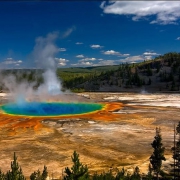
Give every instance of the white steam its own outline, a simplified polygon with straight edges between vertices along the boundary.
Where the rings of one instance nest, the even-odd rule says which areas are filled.
[[[51,95],[56,95],[61,93],[61,83],[59,79],[57,78],[56,74],[56,70],[57,64],[55,60],[55,55],[59,52],[59,48],[55,45],[54,41],[57,39],[58,35],[58,33],[49,33],[46,38],[40,37],[36,39],[36,44],[34,48],[33,55],[37,65],[46,70],[45,71],[43,74],[44,82],[38,89],[38,92],[41,93],[45,94],[47,93]]]
[[[36,39],[36,43],[34,47],[33,51],[31,55],[31,62],[35,62],[37,66],[36,67],[44,70],[44,73],[42,74],[43,78],[43,83],[35,90],[34,85],[35,87],[35,82],[30,84],[27,80],[19,83],[14,75],[9,75],[2,78],[1,77],[4,86],[9,90],[12,96],[16,102],[20,102],[20,103],[27,99],[30,99],[38,95],[39,100],[45,100],[51,96],[62,94],[61,88],[62,90],[62,88],[60,80],[56,77],[57,63],[58,63],[55,59],[55,55],[59,52],[59,48],[55,45],[55,41],[58,37],[58,32],[53,32],[55,33],[50,33],[45,37],[39,37]]]
[[[16,76],[10,75],[5,77],[3,77],[2,81],[5,87],[9,90],[12,97],[15,101],[20,102],[24,101],[27,97],[32,97],[34,94],[33,85],[34,87],[35,83],[29,83],[25,81],[20,83],[17,83],[17,81],[15,77]]]
[[[39,37],[36,39],[36,43],[33,51],[33,55],[34,59],[38,66],[42,67],[40,68],[51,69],[56,69],[56,64],[54,59],[56,54],[59,52],[58,47],[56,47],[55,42],[55,41],[58,37],[58,33],[54,32],[56,33],[49,33],[45,38],[43,37]]]
[[[54,71],[51,69],[47,69],[43,74],[44,79],[44,83],[41,85],[40,86],[38,89],[38,94],[42,94],[46,95],[44,94],[53,95],[57,95],[63,92],[61,90],[61,85],[59,80],[57,78],[55,71]]]

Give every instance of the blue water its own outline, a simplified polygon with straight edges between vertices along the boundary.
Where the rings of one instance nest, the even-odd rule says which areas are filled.
[[[97,110],[101,110],[103,107],[103,105],[102,104],[92,103],[64,103],[50,102],[52,103],[46,102],[26,102],[22,103],[11,103],[1,106],[1,108],[5,113],[13,115],[17,115],[36,116],[52,116],[69,115],[82,114],[92,112]]]

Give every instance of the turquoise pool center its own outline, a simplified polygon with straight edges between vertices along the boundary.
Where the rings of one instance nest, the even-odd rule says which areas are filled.
[[[25,102],[21,103],[9,103],[1,106],[1,108],[5,113],[13,115],[17,115],[36,116],[60,116],[82,114],[89,113],[94,111],[101,110],[103,107],[103,105],[99,103],[72,103],[54,102]]]

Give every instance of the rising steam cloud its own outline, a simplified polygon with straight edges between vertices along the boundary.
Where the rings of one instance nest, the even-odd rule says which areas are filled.
[[[58,37],[58,32],[53,32],[55,33],[50,33],[45,37],[39,37],[36,39],[34,48],[32,53],[31,54],[31,61],[35,62],[37,68],[43,69],[44,73],[42,74],[44,82],[39,86],[37,90],[34,90],[33,86],[34,88],[35,83],[30,83],[26,81],[19,83],[17,83],[16,78],[12,75],[6,76],[8,77],[3,78],[3,83],[5,87],[9,90],[14,100],[22,102],[23,100],[28,99],[29,99],[34,96],[37,95],[40,100],[46,100],[47,97],[56,95],[61,94],[62,94],[61,87],[62,89],[61,82],[57,77],[56,74],[57,63],[55,59],[55,55],[59,52],[59,48],[55,45],[55,41],[56,41]]]
[[[58,48],[55,44],[55,40],[57,39],[58,35],[58,33],[54,32],[56,33],[51,33],[46,36],[48,37],[42,38],[44,37],[40,37],[36,39],[36,44],[34,48],[33,55],[37,65],[46,70],[45,71],[43,74],[44,82],[38,89],[38,91],[44,94],[56,95],[60,93],[61,93],[61,83],[59,79],[57,78],[56,74],[56,70],[57,64],[55,60],[55,55],[59,52]]]

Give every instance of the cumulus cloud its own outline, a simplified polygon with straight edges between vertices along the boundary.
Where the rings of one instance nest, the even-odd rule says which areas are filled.
[[[71,64],[71,66],[75,66],[78,67],[76,66],[80,67],[93,66],[93,63],[88,61],[87,62],[83,61],[84,62],[80,62],[73,64]]]
[[[144,57],[140,55],[136,55],[138,56],[131,56],[124,58],[126,59],[121,59],[118,61],[123,62],[128,62],[128,63],[140,61],[144,60]]]
[[[55,58],[55,60],[59,66],[66,66],[67,64],[68,61],[69,63],[69,60],[62,58]]]
[[[130,56],[130,54],[122,54],[122,56]]]
[[[153,59],[153,56],[144,56],[145,61],[146,60],[150,60]]]
[[[70,65],[73,66],[83,67],[90,66],[99,66],[114,65],[119,65],[121,63],[134,63],[138,62],[143,61],[146,59],[151,59],[150,56],[136,55],[138,56],[130,56],[123,59],[112,60],[112,59],[105,60],[103,59],[96,59],[99,61],[91,61],[79,60],[78,63],[72,64]]]
[[[136,21],[142,18],[147,19],[147,17],[154,16],[156,18],[149,22],[152,24],[156,23],[161,24],[176,24],[177,22],[180,18],[180,2],[178,1],[110,1],[110,3],[106,3],[105,1],[103,2],[102,2],[100,6],[103,10],[104,13],[110,14],[127,15],[131,15],[133,21]]]
[[[119,64],[120,63],[115,61],[117,60],[105,60],[101,61],[97,64],[95,65],[100,66],[113,65]]]
[[[152,56],[161,55],[154,52],[144,52],[143,55],[148,56]]]
[[[84,44],[81,42],[77,42],[74,44],[79,45]]]
[[[82,65],[85,66],[83,65],[88,66],[92,66],[94,64],[91,62],[82,62],[81,65]]]
[[[93,44],[95,45],[91,45],[89,46],[93,49],[97,49],[102,48],[104,47],[100,45],[95,44],[97,45]]]
[[[19,60],[16,62],[21,63],[22,63],[22,60]]]
[[[177,37],[176,40],[180,40],[180,37]]]
[[[107,51],[103,51],[101,52],[105,55],[110,55],[123,56],[129,56],[131,54],[122,54],[119,52],[113,50],[109,50]]]
[[[98,60],[97,59],[92,57],[93,58],[84,58],[80,60],[78,60],[78,63],[72,64],[70,65],[75,66],[80,66],[78,67],[85,66],[94,66],[94,61]]]
[[[75,56],[78,58],[84,58],[84,55],[82,54]]]
[[[70,64],[73,66],[80,66],[78,67],[84,66],[82,67],[91,66],[100,66],[113,65],[117,65],[120,63],[118,61],[114,60],[102,60],[97,63],[94,63],[91,61],[92,62],[88,61],[79,61],[79,62],[75,64]]]
[[[149,51],[146,52],[144,52],[143,55],[145,60],[150,60],[154,58],[154,56],[156,56],[161,55],[155,52]]]
[[[109,51],[104,51],[103,54],[108,55],[121,55],[121,53],[113,50],[107,50]]]
[[[80,60],[79,61],[79,62],[88,61],[95,61],[97,59],[95,58],[85,58]]]
[[[61,53],[62,52],[66,51],[66,48],[60,48],[58,49]]]
[[[14,60],[14,59],[10,57],[8,58],[7,58],[3,61],[0,63],[1,67],[4,68],[16,68],[14,67],[19,66],[24,62],[21,60]]]

